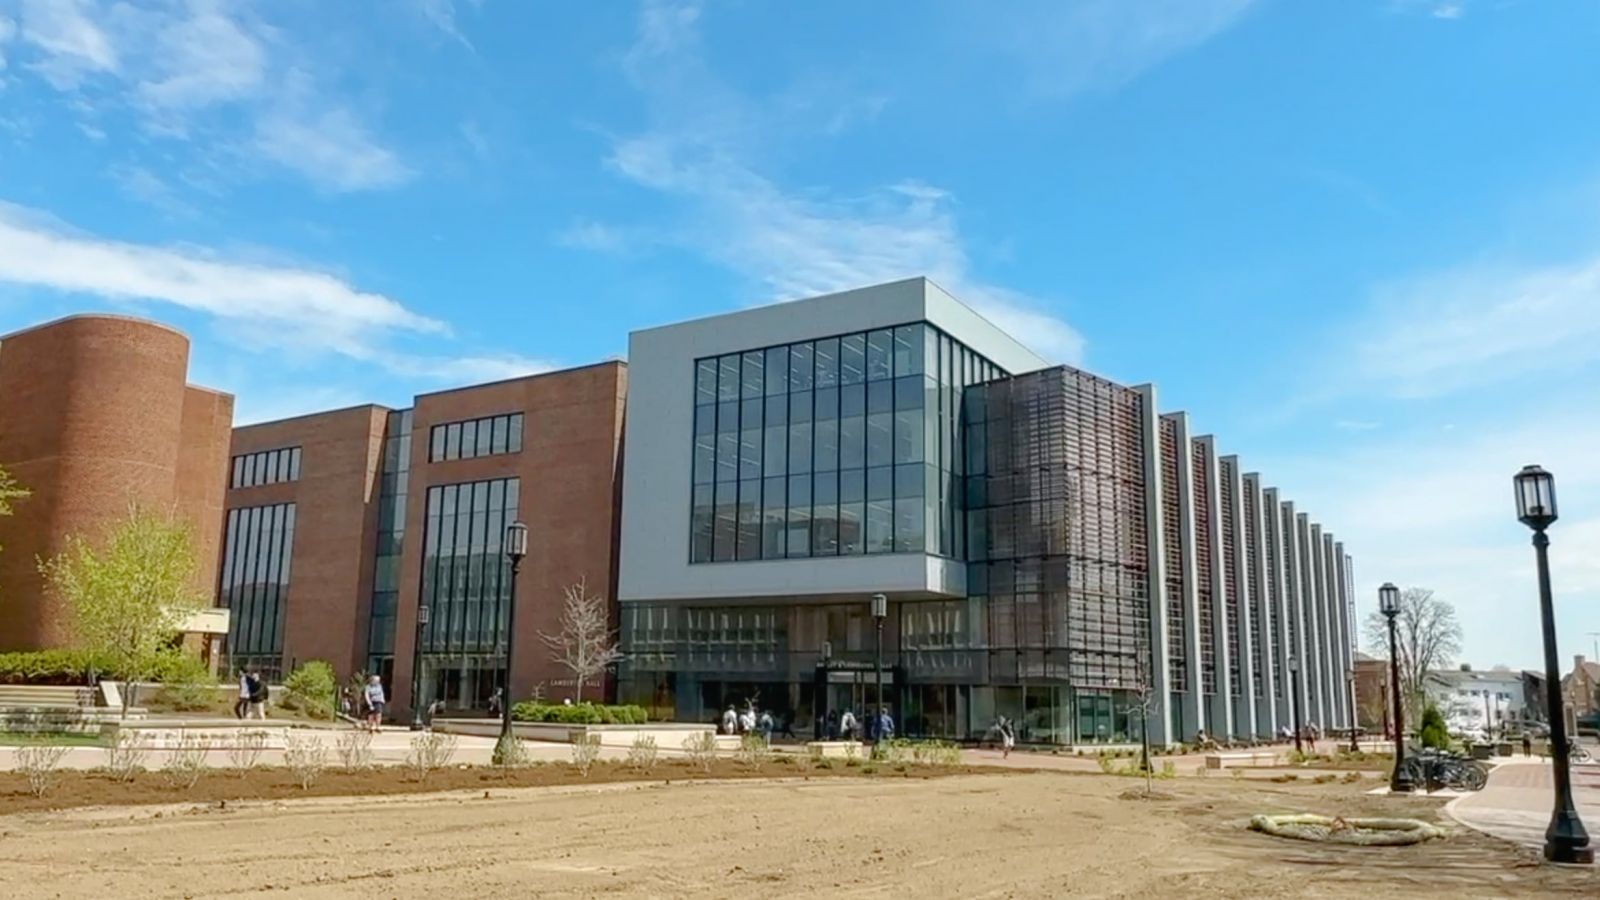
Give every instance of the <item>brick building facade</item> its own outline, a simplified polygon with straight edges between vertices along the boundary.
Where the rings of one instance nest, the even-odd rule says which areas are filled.
[[[512,697],[527,697],[537,686],[556,699],[574,693],[571,675],[554,663],[539,634],[555,631],[565,587],[583,579],[591,592],[614,598],[623,404],[627,380],[626,364],[611,362],[419,396],[408,410],[363,406],[238,428],[234,433],[218,603],[233,608],[229,661],[279,675],[310,659],[328,660],[342,679],[359,670],[382,674],[396,708],[410,709],[414,679],[426,703],[441,699],[447,708],[482,708],[503,680],[510,578],[501,543],[506,525],[520,519],[530,528],[529,551],[518,580]],[[428,623],[418,629],[418,609],[429,609]]]
[[[73,535],[96,541],[135,504],[148,510],[173,512],[192,526],[197,559],[195,588],[209,594],[213,584],[234,397],[186,383],[190,341],[181,333],[164,325],[122,316],[80,314],[0,337],[0,393],[6,410],[0,418],[0,462],[32,496],[14,503],[14,515],[0,521],[0,651],[53,648],[71,643],[70,617],[43,589],[36,561],[62,552]]]

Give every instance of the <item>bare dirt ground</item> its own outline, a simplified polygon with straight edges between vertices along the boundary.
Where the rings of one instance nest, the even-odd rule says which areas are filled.
[[[1036,773],[916,779],[886,777],[682,782],[486,790],[406,797],[326,798],[178,808],[126,807],[26,813],[0,818],[0,867],[6,897],[200,897],[275,894],[299,897],[458,897],[729,896],[749,893],[945,897],[1412,897],[1597,896],[1596,873],[1543,866],[1528,852],[1462,829],[1446,841],[1404,848],[1361,848],[1292,842],[1251,833],[1243,827],[1250,813],[1266,811],[1434,816],[1435,801],[1366,796],[1358,785],[1266,784],[1230,779],[1185,779],[1156,783],[1168,799],[1122,799],[1139,783],[1122,777]]]

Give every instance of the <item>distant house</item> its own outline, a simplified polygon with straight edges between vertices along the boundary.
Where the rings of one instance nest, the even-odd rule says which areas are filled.
[[[1575,655],[1573,671],[1562,679],[1562,692],[1565,704],[1575,720],[1592,719],[1600,715],[1600,662],[1589,661],[1582,655]]]
[[[1526,720],[1528,711],[1525,701],[1525,688],[1522,672],[1499,666],[1489,670],[1475,670],[1464,664],[1459,670],[1430,671],[1424,680],[1424,690],[1429,700],[1439,708],[1452,732],[1480,733],[1497,732]]]

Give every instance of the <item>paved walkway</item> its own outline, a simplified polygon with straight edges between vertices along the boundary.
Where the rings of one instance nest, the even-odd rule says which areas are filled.
[[[1548,761],[1536,758],[1514,757],[1495,767],[1484,790],[1460,797],[1446,806],[1446,813],[1462,824],[1488,834],[1531,847],[1542,848],[1553,804],[1553,770]],[[1579,814],[1591,837],[1591,847],[1600,850],[1600,763],[1572,765],[1574,798]]]

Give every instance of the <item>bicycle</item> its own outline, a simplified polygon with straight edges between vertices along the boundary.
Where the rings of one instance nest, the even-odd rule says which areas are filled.
[[[1434,750],[1425,750],[1406,759],[1405,765],[1413,783],[1422,786],[1430,792],[1442,787],[1473,791],[1481,790],[1487,783],[1488,769],[1479,762],[1460,755]]]

